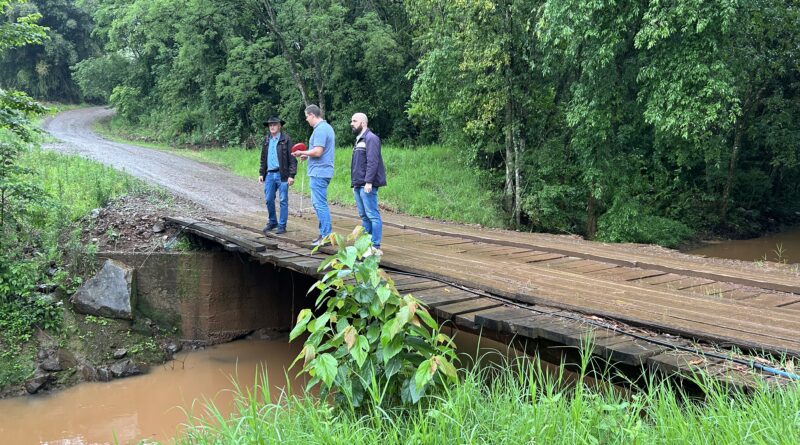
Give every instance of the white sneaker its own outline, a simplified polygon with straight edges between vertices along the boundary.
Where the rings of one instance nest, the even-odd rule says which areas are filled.
[[[381,249],[370,246],[370,248],[364,253],[363,257],[366,258],[374,255],[377,256],[381,256],[383,255],[383,251]]]

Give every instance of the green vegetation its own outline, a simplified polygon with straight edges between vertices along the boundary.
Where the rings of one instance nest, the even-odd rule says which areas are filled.
[[[355,407],[385,407],[417,403],[425,393],[439,393],[446,384],[457,382],[454,345],[451,338],[441,332],[439,325],[423,304],[411,295],[401,295],[389,277],[378,268],[379,256],[368,255],[372,248],[371,238],[359,226],[347,240],[355,238],[353,245],[347,246],[344,239],[334,232],[325,239],[338,249],[337,253],[327,258],[319,267],[327,273],[311,289],[319,292],[315,308],[325,310],[315,317],[311,309],[304,309],[298,314],[296,325],[290,334],[290,341],[308,332],[304,345],[295,362],[303,359],[302,372],[311,376],[306,389],[320,385],[322,399],[332,393],[339,406]]]
[[[674,246],[696,235],[751,236],[800,222],[800,106],[800,11],[792,0],[750,0],[585,2],[581,0],[524,0],[459,2],[432,0],[350,2],[342,0],[188,0],[182,3],[152,0],[33,0],[29,3],[13,2],[6,20],[39,11],[49,39],[7,52],[0,61],[0,84],[23,88],[38,98],[74,97],[77,83],[85,100],[106,101],[116,108],[119,118],[113,127],[164,142],[197,148],[258,145],[266,117],[280,114],[298,140],[310,134],[301,110],[309,103],[319,103],[345,146],[350,115],[359,110],[369,115],[371,128],[391,147],[438,147],[437,162],[412,162],[419,182],[394,181],[385,198],[392,207],[417,214],[530,230],[581,234],[591,239],[655,243]],[[334,198],[349,202],[349,191],[334,184]],[[394,199],[426,189],[413,203]],[[490,216],[480,217],[481,208],[490,208]],[[456,209],[468,202],[466,216]]]
[[[234,413],[229,417],[212,405],[207,405],[208,420],[190,419],[188,430],[177,442],[183,444],[324,443],[349,444],[510,444],[533,443],[560,444],[697,444],[706,443],[735,445],[749,443],[791,445],[800,441],[797,413],[800,406],[800,387],[794,385],[781,388],[762,386],[751,394],[733,390],[709,379],[697,380],[705,396],[698,400],[685,394],[668,380],[650,382],[647,388],[629,393],[607,385],[598,385],[587,378],[585,362],[574,383],[564,374],[545,371],[537,360],[524,357],[498,365],[484,364],[460,371],[462,383],[447,389],[440,396],[423,398],[419,405],[410,408],[374,409],[364,412],[333,408],[314,396],[293,394],[290,389],[279,398],[271,398],[265,372],[251,389],[239,388]]]

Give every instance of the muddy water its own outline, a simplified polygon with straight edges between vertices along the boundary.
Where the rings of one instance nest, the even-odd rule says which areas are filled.
[[[284,388],[286,383],[283,372],[300,351],[302,344],[298,342],[245,340],[178,355],[175,360],[166,365],[153,368],[149,374],[105,383],[85,383],[53,394],[0,400],[0,444],[15,444],[81,445],[114,443],[127,444],[147,440],[170,442],[180,431],[187,418],[186,411],[201,415],[204,400],[213,400],[223,413],[232,411],[231,376],[238,375],[237,381],[243,386],[251,387],[257,371],[267,365],[271,387]],[[480,355],[484,361],[496,361],[516,353],[504,344],[461,332],[454,335],[459,352],[473,357]],[[294,380],[292,388],[302,388],[303,382]],[[279,390],[272,390],[273,397],[279,394]],[[486,354],[488,350],[501,352]]]
[[[175,436],[187,418],[184,410],[191,411],[194,403],[197,414],[201,414],[203,400],[213,400],[224,412],[232,410],[231,375],[238,375],[238,381],[245,386],[251,386],[258,368],[266,364],[271,385],[285,387],[283,368],[289,365],[299,352],[301,344],[297,342],[289,344],[284,341],[252,341],[236,342],[178,355],[175,361],[163,366],[153,368],[149,374],[105,383],[86,383],[49,395],[0,400],[0,444],[19,445],[29,444],[80,445],[114,443],[115,437],[120,444],[135,443],[144,439],[166,441]]]
[[[714,257],[749,261],[764,260],[791,263],[800,263],[800,227],[776,234],[748,240],[733,240],[710,244],[687,252],[689,253]]]

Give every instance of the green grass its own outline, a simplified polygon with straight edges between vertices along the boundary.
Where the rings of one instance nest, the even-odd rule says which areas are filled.
[[[751,394],[733,391],[709,379],[697,379],[705,394],[703,400],[692,400],[667,381],[649,381],[648,389],[628,393],[612,386],[592,383],[580,373],[575,384],[567,384],[565,376],[544,372],[534,359],[524,358],[517,362],[472,368],[463,372],[463,382],[442,395],[430,398],[416,408],[406,409],[339,410],[311,396],[284,395],[271,401],[263,375],[250,391],[239,389],[235,413],[229,418],[212,405],[207,405],[208,420],[191,419],[187,432],[176,441],[181,444],[250,444],[273,443],[307,444],[314,443],[343,444],[533,444],[793,444],[800,443],[800,387],[775,388],[761,387]]]
[[[495,197],[499,185],[493,183],[488,173],[466,166],[455,148],[438,145],[432,145],[413,148],[385,145],[382,149],[389,185],[380,191],[381,204],[395,211],[412,215],[457,222],[479,224],[489,227],[502,227],[505,222]],[[145,141],[152,135],[134,133],[116,120],[97,123],[94,129],[105,137],[114,140],[172,152],[193,159],[220,165],[240,176],[257,179],[260,149],[247,149],[240,147],[212,148],[200,150],[175,148],[165,144]],[[336,151],[334,176],[328,191],[330,202],[355,205],[350,184],[350,163],[352,152],[350,146],[339,146]],[[308,180],[305,176],[305,163],[300,163],[295,190],[308,195],[309,187]]]
[[[57,330],[60,323],[61,307],[38,299],[32,289],[37,283],[54,283],[65,291],[72,290],[81,282],[79,275],[94,265],[93,246],[84,245],[80,238],[80,228],[72,224],[95,208],[102,207],[112,199],[128,193],[147,190],[143,183],[124,173],[78,156],[70,156],[35,148],[22,152],[16,160],[17,164],[30,170],[31,174],[7,178],[15,186],[32,196],[30,200],[7,196],[6,206],[14,211],[13,218],[7,218],[0,234],[4,249],[0,254],[0,370],[0,388],[21,383],[30,376],[34,367],[33,354],[22,351],[37,350],[35,333],[38,328]],[[44,274],[53,264],[59,269],[54,276]]]

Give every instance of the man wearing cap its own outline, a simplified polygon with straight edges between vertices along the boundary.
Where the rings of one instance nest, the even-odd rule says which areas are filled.
[[[269,133],[265,137],[262,147],[260,162],[259,182],[264,184],[264,189],[268,214],[268,222],[262,230],[265,234],[277,228],[276,234],[282,234],[286,232],[286,226],[288,218],[288,187],[293,184],[297,169],[297,160],[289,153],[292,146],[292,139],[281,129],[285,122],[277,117],[271,117],[263,124],[269,128]],[[276,191],[279,195],[280,209],[279,219],[276,218],[275,201]]]
[[[332,232],[330,213],[327,202],[327,189],[333,175],[334,167],[335,136],[333,128],[322,117],[321,109],[316,105],[308,105],[305,110],[306,121],[313,129],[308,150],[299,150],[292,153],[294,157],[299,157],[303,160],[308,160],[307,172],[310,182],[312,203],[319,222],[319,237],[312,241],[311,246],[319,246],[325,237]]]
[[[357,113],[352,116],[350,126],[356,138],[351,163],[351,183],[358,212],[361,219],[365,232],[371,234],[373,245],[366,255],[381,255],[382,221],[378,206],[378,189],[386,185],[386,175],[381,153],[381,142],[379,137],[369,130],[367,116],[363,113]]]

